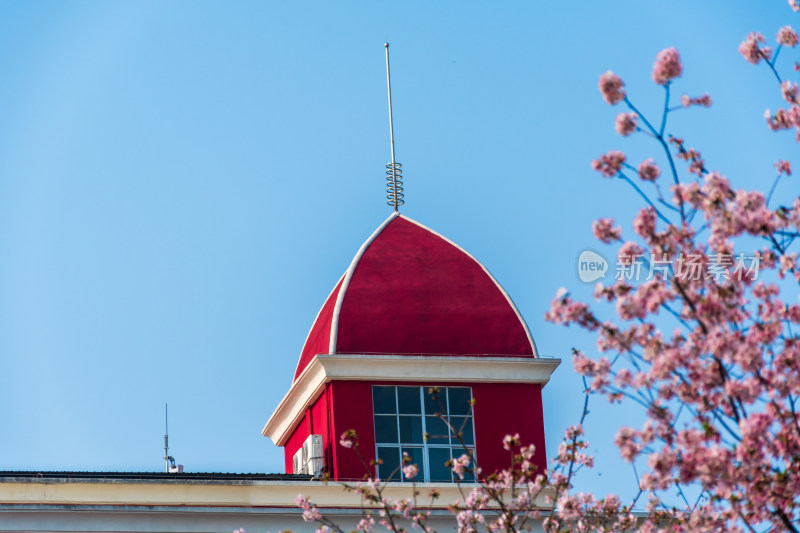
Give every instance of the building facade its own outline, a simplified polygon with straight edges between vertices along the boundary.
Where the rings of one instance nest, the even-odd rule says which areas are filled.
[[[546,469],[542,391],[560,360],[540,357],[528,327],[510,297],[483,265],[463,249],[429,228],[395,212],[368,238],[321,307],[301,351],[293,381],[262,432],[285,451],[285,474],[0,472],[0,531],[227,531],[244,527],[248,531],[315,530],[315,524],[306,524],[293,499],[301,493],[312,498],[324,512],[351,529],[363,512],[363,501],[337,484],[375,475],[389,482],[390,497],[408,498],[411,490],[400,466],[404,453],[419,467],[418,488],[436,488],[443,496],[431,506],[433,527],[442,532],[456,525],[446,506],[461,497],[446,462],[468,452],[485,475],[508,465],[508,452],[501,447],[504,435],[518,433],[523,444],[536,444],[535,464]],[[357,450],[338,445],[342,434],[351,430],[358,434]],[[324,484],[319,477],[328,477],[335,482]]]

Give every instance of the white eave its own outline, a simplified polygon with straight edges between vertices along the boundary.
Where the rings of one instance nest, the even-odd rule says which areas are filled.
[[[530,357],[423,356],[395,355],[359,355],[324,354],[316,355],[293,384],[264,427],[262,434],[268,437],[278,446],[284,446],[288,438],[307,410],[322,392],[326,383],[335,380],[435,382],[479,382],[538,383],[544,386],[562,360],[554,358]]]

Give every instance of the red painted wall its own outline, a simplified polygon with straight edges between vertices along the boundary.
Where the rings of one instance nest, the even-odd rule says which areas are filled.
[[[359,436],[359,450],[367,463],[375,457],[375,449],[372,407],[372,385],[441,386],[470,386],[476,401],[474,417],[477,457],[482,470],[487,474],[509,466],[509,453],[502,448],[502,440],[505,435],[519,433],[522,444],[536,444],[535,463],[543,470],[546,464],[541,387],[537,384],[485,383],[444,383],[424,382],[414,383],[347,381],[335,381],[328,384],[321,397],[311,406],[285,446],[286,472],[291,473],[293,455],[311,433],[322,435],[327,467],[335,480],[360,480],[366,472],[356,452],[339,446],[339,436],[348,429],[355,429]]]
[[[330,392],[331,384],[326,384],[325,389],[322,394],[307,410],[303,418],[287,441],[284,447],[285,457],[285,469],[287,473],[293,473],[293,457],[296,451],[301,448],[303,443],[309,435],[314,434],[321,435],[323,440],[323,448],[326,466],[333,464],[333,453],[334,449],[331,445],[332,441],[338,443],[338,439],[332,440],[331,425]]]
[[[375,449],[374,428],[372,406],[372,382],[358,381],[335,381],[331,383],[333,412],[332,427],[335,436],[333,458],[333,477],[337,480],[351,480],[362,479],[366,472],[363,464],[354,450],[344,448],[339,445],[339,435],[350,429],[355,429],[359,437],[359,451],[368,465],[375,457]],[[374,476],[374,469],[368,473]]]
[[[547,459],[545,447],[541,386],[537,384],[491,383],[471,384],[473,396],[476,402],[474,407],[476,447],[478,462],[485,474],[509,467],[510,461],[509,452],[503,449],[502,440],[505,435],[519,433],[522,445],[534,444],[536,448],[534,462],[540,471],[545,471]]]

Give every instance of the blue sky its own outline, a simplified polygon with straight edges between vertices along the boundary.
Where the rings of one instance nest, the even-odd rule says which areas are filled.
[[[780,106],[780,94],[767,69],[751,67],[736,50],[748,31],[762,31],[770,41],[782,24],[800,25],[785,2],[644,2],[628,1],[580,3],[388,2],[5,2],[0,5],[0,347],[0,469],[160,470],[164,403],[169,401],[172,453],[191,471],[283,471],[283,453],[259,432],[289,386],[302,344],[319,307],[362,243],[386,216],[383,168],[389,157],[383,41],[391,42],[397,158],[405,167],[407,202],[403,212],[460,244],[484,263],[511,294],[529,324],[541,353],[566,359],[543,394],[548,450],[554,451],[562,432],[580,416],[581,386],[568,361],[572,345],[592,352],[593,338],[545,323],[542,316],[559,286],[587,298],[591,290],[575,276],[577,253],[592,246],[591,220],[613,215],[628,229],[640,202],[632,191],[591,171],[590,160],[610,149],[623,149],[636,162],[657,153],[644,139],[622,139],[612,129],[617,110],[604,104],[596,88],[598,76],[610,68],[624,78],[631,97],[648,113],[660,109],[662,93],[649,78],[656,52],[671,45],[680,49],[685,71],[674,92],[713,95],[714,107],[675,114],[672,131],[703,152],[707,162],[742,187],[768,189],[778,157],[797,163],[793,139],[766,131],[762,111]],[[616,488],[633,478],[610,444],[616,423],[639,420],[626,408],[606,408],[598,398],[589,420],[590,441],[602,460],[583,480],[588,488]],[[797,194],[794,180],[781,183],[778,196]]]

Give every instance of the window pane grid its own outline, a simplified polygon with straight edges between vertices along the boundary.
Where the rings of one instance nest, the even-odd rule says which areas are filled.
[[[452,481],[452,472],[443,464],[448,460],[459,457],[467,452],[459,441],[456,433],[461,431],[464,443],[475,458],[473,417],[470,409],[471,389],[467,387],[441,387],[437,400],[432,400],[427,393],[428,387],[384,386],[373,386],[373,398],[376,445],[376,456],[385,462],[377,468],[379,477],[393,481],[408,481],[402,473],[402,452],[406,452],[419,470],[416,481]],[[438,413],[452,425],[452,430],[438,417],[432,415]],[[396,435],[392,429],[396,427]]]

